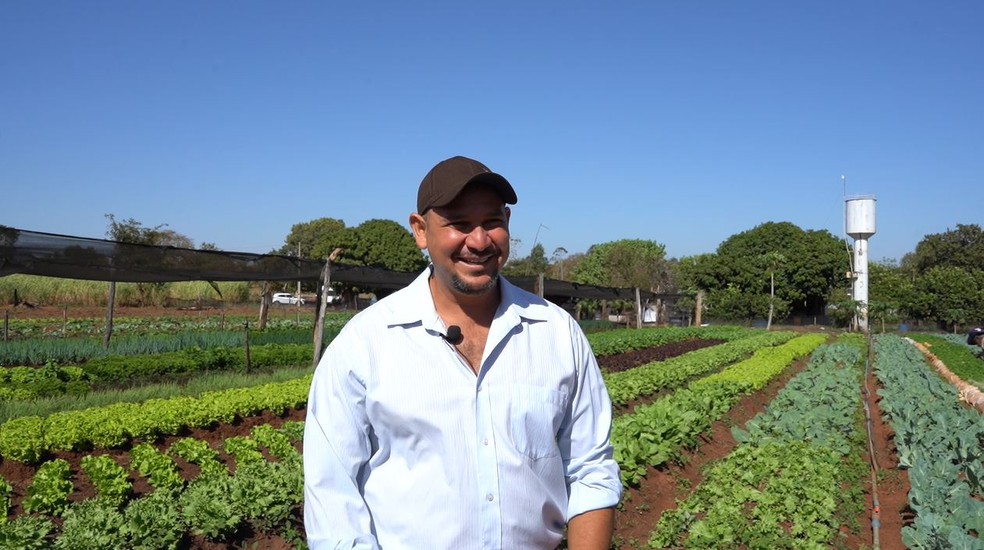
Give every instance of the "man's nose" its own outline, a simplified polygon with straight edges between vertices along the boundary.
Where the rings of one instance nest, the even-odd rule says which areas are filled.
[[[484,250],[492,243],[487,230],[481,226],[476,226],[468,235],[466,239],[466,246],[475,250]]]

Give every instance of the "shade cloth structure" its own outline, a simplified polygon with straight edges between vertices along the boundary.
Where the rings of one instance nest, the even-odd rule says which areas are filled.
[[[281,255],[187,249],[174,247],[145,245],[32,231],[0,226],[0,276],[23,274],[85,280],[127,282],[230,281],[320,281],[325,262]],[[381,268],[332,264],[331,281],[367,288],[395,290],[408,285],[418,273],[393,272]],[[554,302],[572,298],[604,300],[635,300],[635,289],[602,287],[543,278],[543,295]],[[511,277],[509,282],[533,292],[538,284],[538,277]],[[679,295],[641,292],[641,299],[671,298]]]

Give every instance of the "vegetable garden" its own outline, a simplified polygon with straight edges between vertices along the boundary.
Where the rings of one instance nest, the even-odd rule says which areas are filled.
[[[940,376],[914,342],[895,335],[878,335],[870,344],[859,335],[757,330],[737,327],[622,329],[588,334],[614,404],[613,442],[626,492],[616,517],[616,548],[984,548],[984,421],[953,384]],[[311,363],[310,324],[284,321],[262,333],[223,329],[160,321],[159,328],[145,320],[104,351],[96,333],[82,328],[55,338],[40,336],[34,322],[14,326],[21,338],[0,345],[0,501],[7,512],[0,521],[0,548],[303,548],[301,438]],[[958,339],[917,335],[913,338],[964,383],[981,388],[984,366]],[[349,317],[332,317],[325,338],[330,339]]]

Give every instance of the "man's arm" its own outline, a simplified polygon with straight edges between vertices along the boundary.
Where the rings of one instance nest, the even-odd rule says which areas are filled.
[[[606,550],[610,548],[614,527],[615,512],[613,508],[604,508],[583,513],[569,520],[567,537],[569,550]]]
[[[378,545],[372,533],[372,519],[359,488],[358,476],[369,458],[371,450],[368,435],[369,425],[365,410],[365,389],[363,378],[350,370],[348,366],[366,363],[357,355],[358,345],[347,345],[338,350],[329,347],[317,368],[309,395],[303,447],[304,479],[304,519],[308,545],[313,550],[324,548],[340,548],[366,550],[377,549]],[[340,334],[333,344],[343,339]]]
[[[568,541],[570,549],[607,549],[610,545],[614,527],[614,508],[620,500],[622,489],[618,466],[614,459],[610,438],[612,415],[611,403],[595,358],[586,339],[572,318],[570,327],[574,349],[575,360],[578,365],[578,387],[572,400],[571,409],[560,434],[561,453],[564,458],[570,498],[568,505]]]

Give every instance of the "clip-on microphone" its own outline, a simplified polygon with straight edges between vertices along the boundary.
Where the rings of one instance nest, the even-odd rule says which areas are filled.
[[[448,327],[446,334],[442,335],[442,338],[449,343],[456,345],[460,343],[462,339],[462,333],[460,327],[456,325],[452,325]]]

